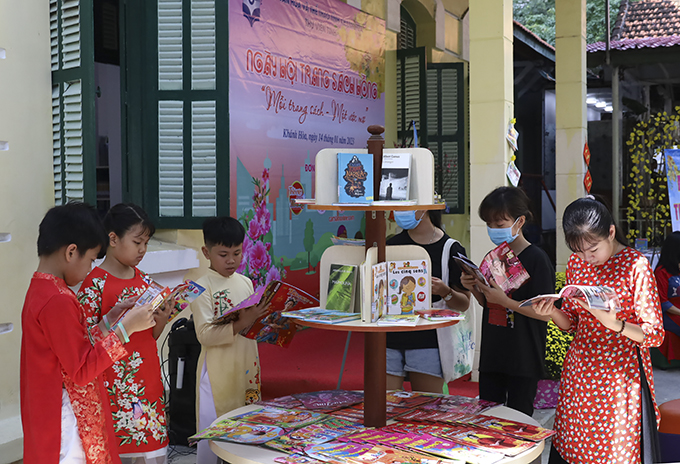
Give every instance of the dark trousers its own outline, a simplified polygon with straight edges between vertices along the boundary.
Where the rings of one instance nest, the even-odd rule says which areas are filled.
[[[531,416],[534,410],[533,405],[537,389],[538,378],[525,377],[521,376],[514,376],[498,373],[494,373],[480,372],[479,381],[479,395],[480,399],[497,402]]]

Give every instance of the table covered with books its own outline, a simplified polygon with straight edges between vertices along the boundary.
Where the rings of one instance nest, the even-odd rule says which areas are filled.
[[[211,427],[194,435],[189,440],[210,439],[210,447],[218,456],[230,463],[310,463],[353,464],[376,463],[428,464],[461,463],[485,464],[502,463],[530,463],[540,456],[544,447],[544,440],[552,435],[552,431],[542,428],[529,416],[504,406],[478,399],[459,396],[400,391],[388,392],[386,405],[388,422],[384,428],[363,427],[363,391],[330,390],[292,395],[239,408],[217,419]]]

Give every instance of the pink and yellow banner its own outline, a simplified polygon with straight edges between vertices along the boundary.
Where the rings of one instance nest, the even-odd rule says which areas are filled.
[[[383,21],[337,0],[229,0],[229,86],[231,201],[232,216],[238,217],[248,229],[242,270],[259,285],[287,273],[286,280],[301,283],[303,276],[314,273],[322,252],[331,242],[331,235],[361,236],[363,213],[319,213],[292,204],[294,198],[314,198],[315,154],[322,148],[364,148],[368,137],[367,126],[384,123],[384,58],[385,26]]]

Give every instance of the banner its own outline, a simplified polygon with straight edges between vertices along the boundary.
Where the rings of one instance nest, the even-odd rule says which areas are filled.
[[[668,190],[668,197],[670,209],[670,214],[672,222],[672,230],[676,231],[680,230],[680,169],[677,167],[680,166],[680,149],[665,149],[665,156]]]
[[[374,124],[384,125],[384,59],[385,25],[383,21],[337,0],[300,1],[294,0],[229,0],[229,86],[231,211],[247,228],[241,272],[251,277],[257,287],[279,277],[312,293],[318,291],[318,262],[324,249],[331,245],[331,236],[363,237],[363,212],[321,212],[308,210],[293,203],[294,198],[314,198],[315,155],[322,148],[365,148],[368,137],[367,126]]]

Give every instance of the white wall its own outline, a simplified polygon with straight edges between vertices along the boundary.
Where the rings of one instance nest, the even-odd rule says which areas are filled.
[[[36,242],[38,225],[47,209],[53,205],[52,162],[50,46],[49,19],[49,2],[37,0],[0,0],[0,47],[5,53],[0,50],[0,141],[8,142],[8,150],[0,150],[0,233],[11,233],[12,241],[0,244],[0,287],[3,296],[0,308],[0,323],[9,322],[14,323],[14,330],[7,334],[0,334],[0,365],[2,372],[0,379],[0,463],[12,462],[22,458],[22,446],[19,399],[19,364],[21,332],[20,315],[26,289],[37,264]]]

